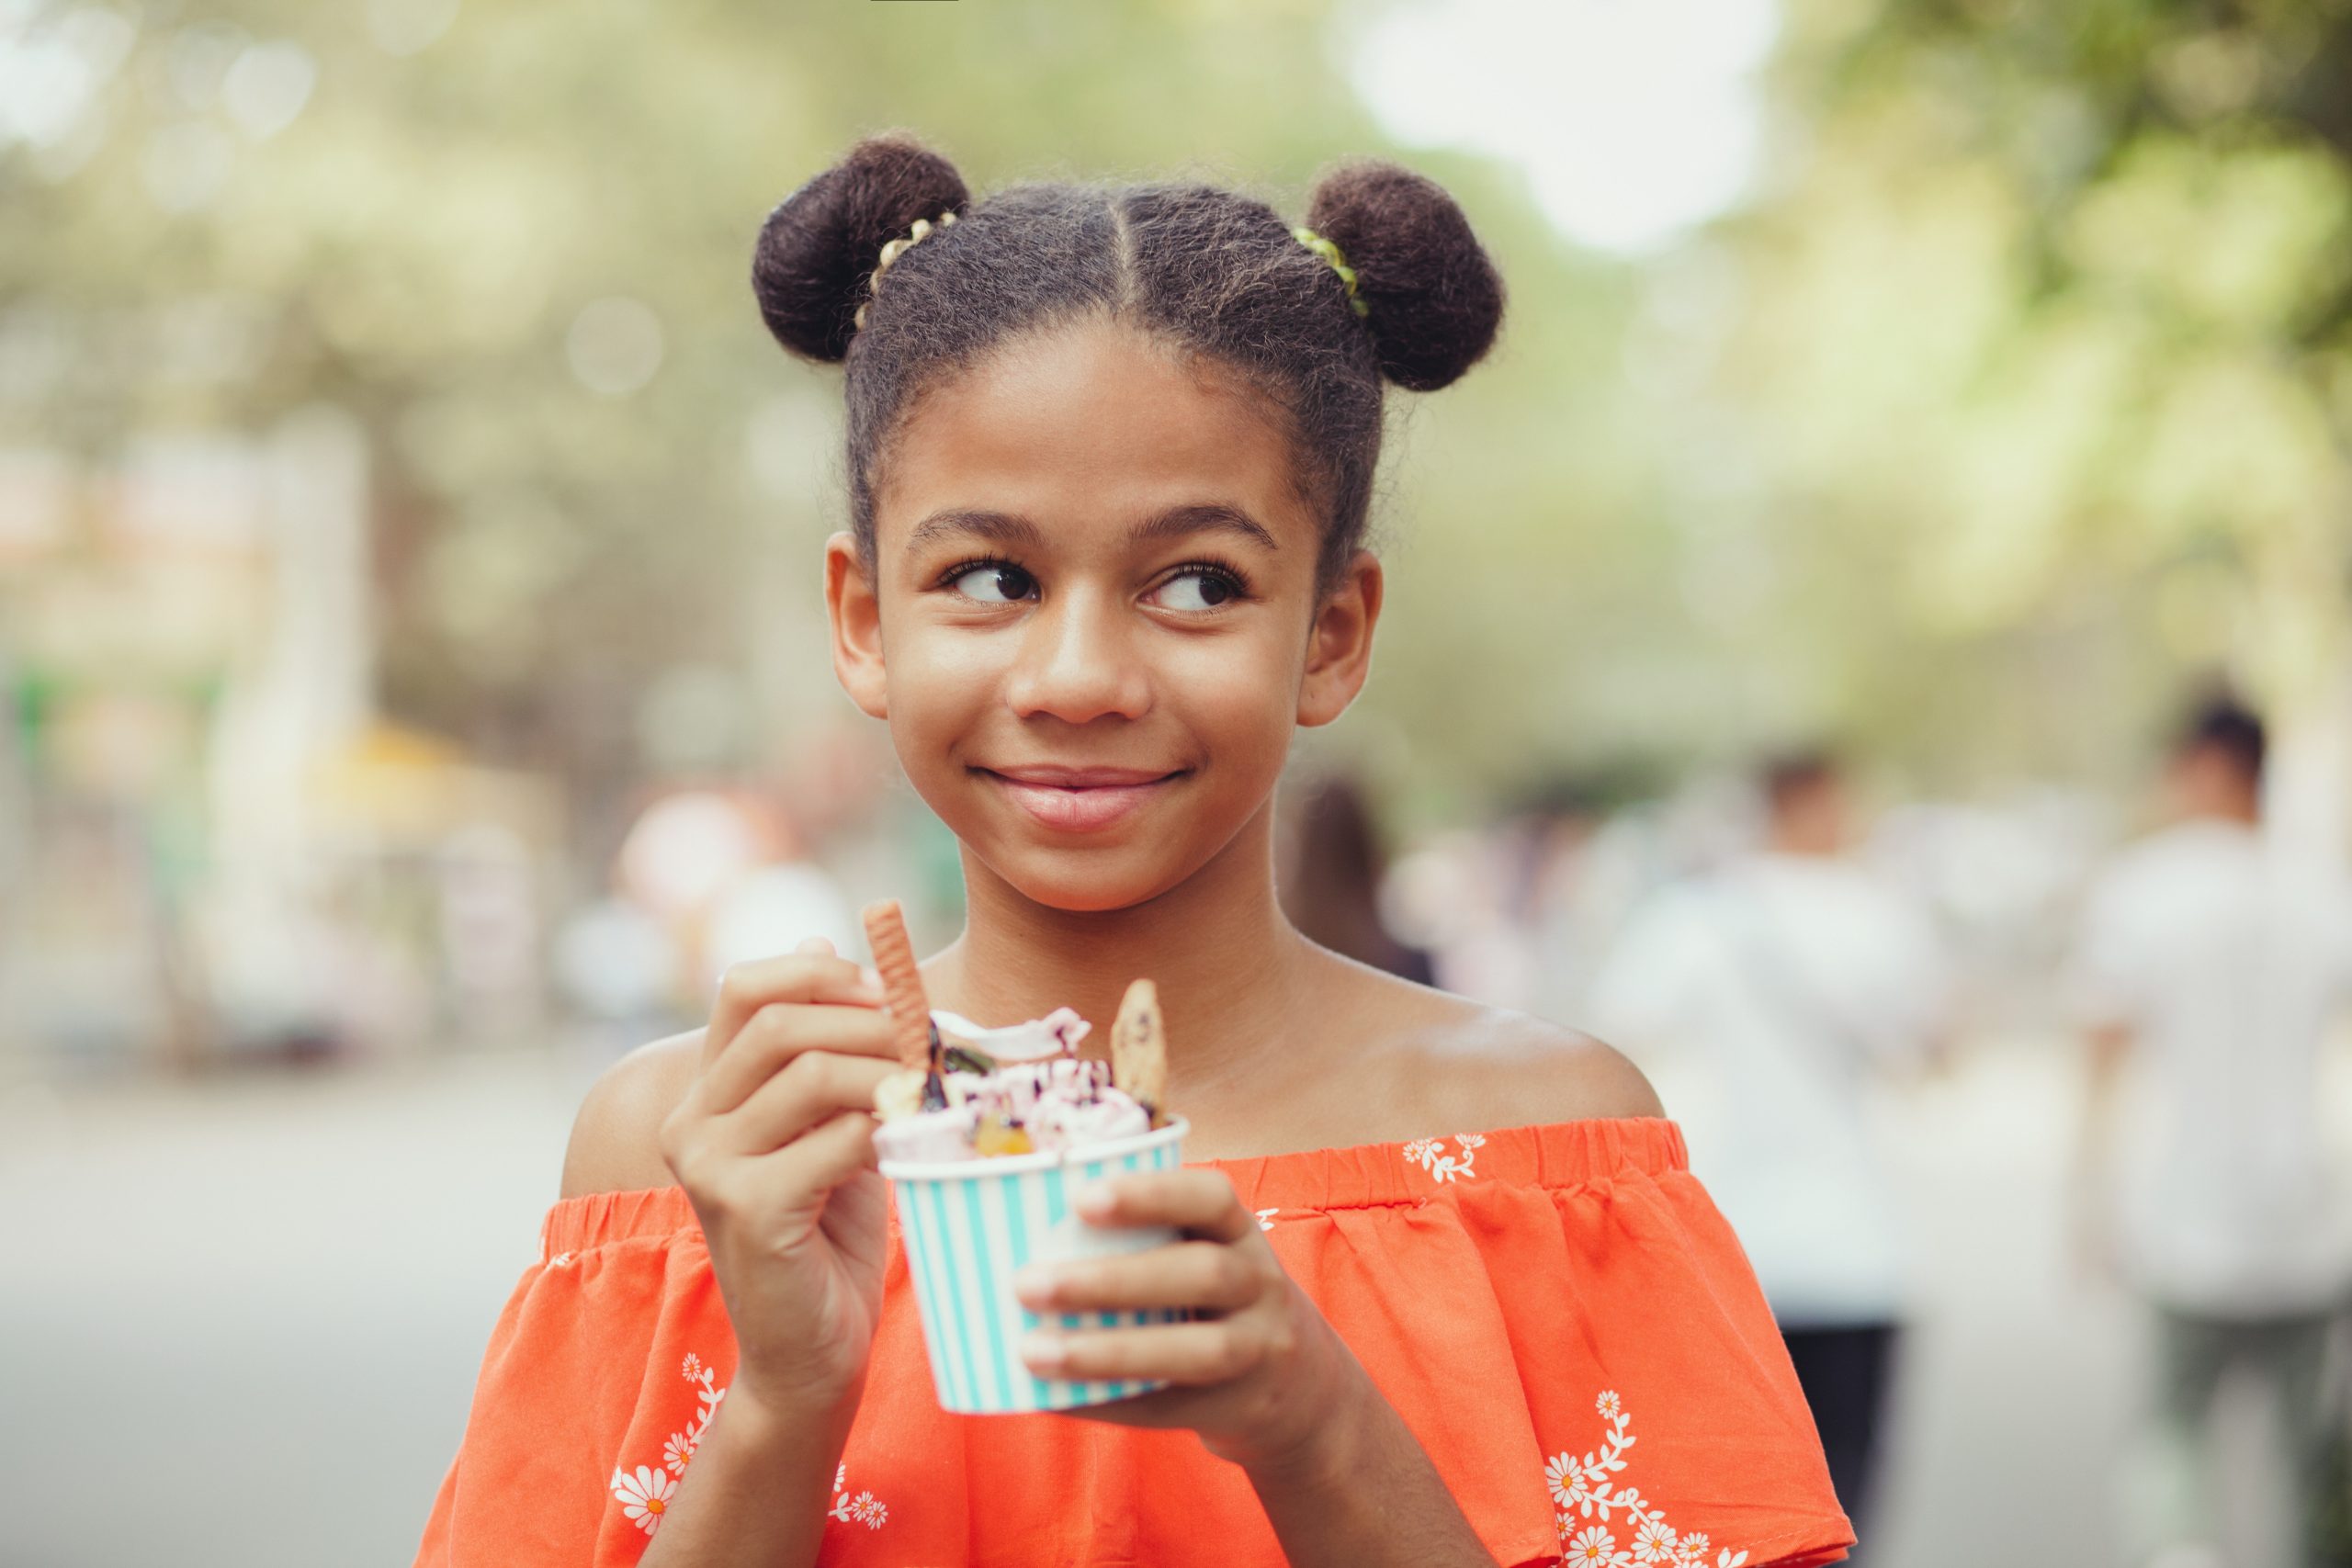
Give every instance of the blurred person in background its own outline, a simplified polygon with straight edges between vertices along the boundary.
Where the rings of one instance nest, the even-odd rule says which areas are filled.
[[[1523,1010],[1561,1022],[1586,1016],[1598,971],[1631,912],[1658,885],[1660,847],[1657,824],[1642,812],[1612,809],[1605,803],[1624,796],[1624,781],[1557,779],[1530,796],[1519,818],[1523,878],[1515,903],[1532,955],[1530,986]]]
[[[702,994],[707,995],[732,965],[788,953],[811,937],[826,938],[843,956],[865,958],[864,934],[837,878],[815,860],[791,817],[772,804],[760,810],[763,852],[759,863],[744,872],[718,896],[708,912],[702,946]]]
[[[2118,1274],[2154,1311],[2157,1337],[2151,1416],[2127,1472],[2125,1510],[2148,1562],[2182,1564],[2298,1562],[2323,1483],[2323,1366],[2331,1321],[2343,1312],[2352,1274],[2341,1190],[2331,1179],[2316,1111],[2319,1049],[2352,984],[2352,892],[2335,871],[2265,833],[2261,806],[2267,733],[2258,716],[2225,697],[2197,709],[2177,737],[2165,781],[2171,821],[2120,853],[2090,887],[2071,988],[2090,1043],[2078,1213],[2086,1254]],[[2274,1451],[2251,1467],[2227,1462],[2214,1436],[2217,1393],[2228,1382],[2258,1386]],[[2267,1495],[2248,1498],[2221,1478],[2259,1475]]]
[[[753,791],[695,789],[660,795],[634,820],[616,856],[612,893],[573,912],[557,942],[556,964],[569,1000],[582,1018],[642,1034],[649,1025],[684,1023],[699,1012],[728,967],[791,952],[805,940],[822,937],[846,956],[864,958],[863,934],[837,878],[815,860],[796,819],[781,804]]]
[[[1383,923],[1378,895],[1386,869],[1386,856],[1363,790],[1350,779],[1334,776],[1305,791],[1295,819],[1285,874],[1279,884],[1283,908],[1300,933],[1330,951],[1425,986],[1435,983],[1430,953],[1399,941]]]
[[[1874,1078],[1914,1073],[1930,1060],[1947,1024],[1951,989],[1942,947],[1925,912],[1849,855],[1851,807],[1842,769],[1826,752],[1806,751],[1770,762],[1759,780],[1769,813],[1764,843],[1708,873],[1667,886],[1637,909],[1594,985],[1592,1026],[1667,1082],[1690,1145],[1692,1168],[1712,1189],[1755,1265],[1815,1418],[1838,1496],[1867,1550],[1871,1487],[1906,1301],[1898,1213],[1868,1124],[1865,1092]]]

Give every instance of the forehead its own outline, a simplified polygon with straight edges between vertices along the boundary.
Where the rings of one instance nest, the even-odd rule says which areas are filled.
[[[1096,321],[1020,338],[921,395],[893,439],[882,467],[876,502],[878,540],[886,548],[903,539],[912,522],[943,506],[978,507],[1030,516],[1055,530],[1122,527],[1132,518],[1181,505],[1216,502],[1247,512],[1283,543],[1312,540],[1317,525],[1300,487],[1281,412],[1227,371],[1170,350],[1124,326]]]

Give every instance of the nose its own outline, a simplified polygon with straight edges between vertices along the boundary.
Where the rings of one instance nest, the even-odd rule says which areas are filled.
[[[1020,647],[1006,684],[1006,703],[1023,718],[1047,716],[1080,725],[1105,716],[1138,718],[1150,705],[1150,682],[1135,643],[1130,617],[1116,596],[1072,590],[1043,602],[1022,629]]]

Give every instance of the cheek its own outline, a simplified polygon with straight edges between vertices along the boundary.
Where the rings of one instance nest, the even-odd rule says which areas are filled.
[[[1180,649],[1162,665],[1158,689],[1159,702],[1211,750],[1215,768],[1235,778],[1278,774],[1295,727],[1301,661],[1284,642],[1269,635],[1196,644]]]
[[[1170,638],[1129,655],[1146,659],[1153,706],[1144,718],[1152,756],[1182,757],[1203,768],[1209,794],[1225,803],[1239,794],[1270,790],[1283,766],[1294,729],[1305,654],[1286,625],[1220,637]],[[1020,641],[920,624],[891,627],[886,637],[889,722],[893,743],[910,779],[952,822],[953,808],[942,794],[959,784],[965,762],[996,749],[1025,723],[1006,703],[1006,688],[1017,672]]]
[[[1000,703],[1012,645],[1009,640],[977,637],[941,628],[916,625],[890,629],[898,635],[886,637],[886,671],[889,720],[893,739],[910,773],[927,762],[933,764],[983,722]]]

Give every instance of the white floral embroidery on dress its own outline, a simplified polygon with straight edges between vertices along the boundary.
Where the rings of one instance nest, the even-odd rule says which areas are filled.
[[[859,1523],[873,1530],[880,1529],[888,1518],[887,1506],[875,1498],[870,1491],[860,1491],[853,1499],[846,1490],[846,1465],[837,1466],[833,1501],[827,1517],[839,1521]]]
[[[650,1537],[657,1530],[678,1483],[675,1478],[662,1470],[640,1466],[631,1474],[616,1468],[611,1483],[615,1499],[622,1504],[625,1517],[640,1527]]]
[[[1612,1478],[1628,1468],[1623,1454],[1636,1440],[1629,1431],[1630,1418],[1614,1391],[1603,1391],[1596,1401],[1596,1411],[1607,1424],[1600,1448],[1579,1458],[1568,1451],[1553,1457],[1546,1462],[1545,1478],[1558,1512],[1556,1522],[1565,1563],[1579,1568],[1630,1568],[1634,1565],[1654,1565],[1657,1568],[1743,1568],[1748,1553],[1723,1548],[1712,1564],[1707,1561],[1710,1540],[1703,1532],[1678,1533],[1635,1487],[1619,1488]],[[1608,1525],[1620,1509],[1633,1536],[1629,1548],[1621,1549]],[[1580,1522],[1597,1517],[1601,1523],[1577,1529]]]
[[[1403,1148],[1403,1156],[1408,1162],[1418,1164],[1441,1185],[1451,1179],[1466,1179],[1475,1176],[1476,1151],[1487,1141],[1482,1134],[1464,1134],[1453,1138],[1459,1154],[1445,1153],[1443,1140],[1424,1138],[1411,1141]]]
[[[689,1352],[682,1364],[682,1376],[697,1386],[698,1414],[684,1431],[673,1433],[665,1445],[661,1467],[616,1467],[608,1484],[615,1500],[622,1506],[624,1516],[651,1537],[658,1529],[679,1483],[727,1391],[716,1385],[714,1370]]]
[[[664,1445],[662,1466],[616,1467],[608,1484],[615,1500],[622,1506],[624,1516],[651,1537],[657,1530],[728,1390],[716,1384],[716,1370],[690,1351],[681,1364],[681,1376],[697,1387],[697,1415],[683,1431],[673,1433]],[[888,1508],[867,1490],[852,1496],[846,1491],[846,1466],[838,1467],[829,1517],[879,1530],[887,1519]]]
[[[1580,1568],[1617,1568],[1630,1562],[1630,1554],[1615,1550],[1615,1538],[1608,1529],[1592,1526],[1580,1533],[1573,1542],[1566,1542],[1568,1551],[1564,1562]]]

